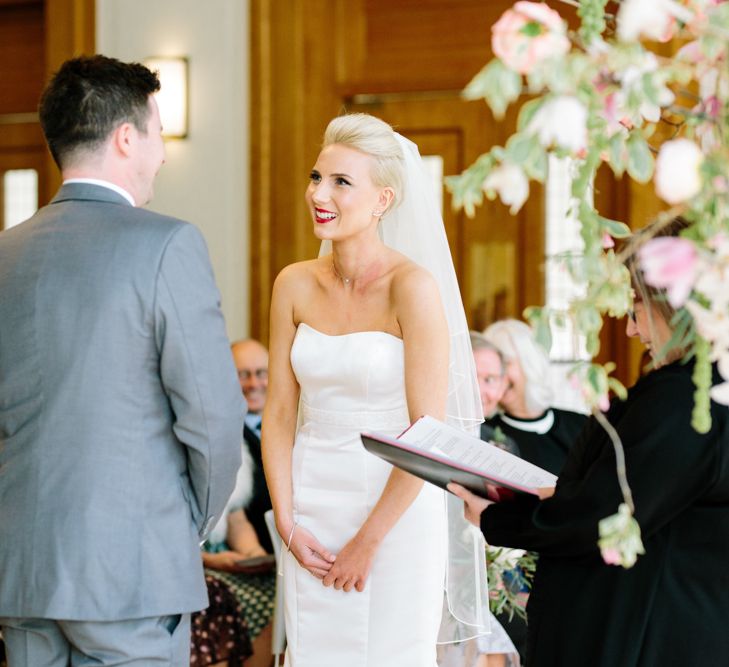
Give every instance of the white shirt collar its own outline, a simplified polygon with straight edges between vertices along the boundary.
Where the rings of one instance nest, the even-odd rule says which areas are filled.
[[[520,420],[505,414],[500,415],[503,422],[519,430],[543,434],[547,433],[552,427],[554,423],[554,413],[550,408],[541,418],[534,420]]]
[[[102,187],[112,190],[124,197],[132,206],[136,206],[134,199],[130,193],[116,184],[101,179],[85,178],[72,178],[63,181],[63,184],[80,183],[96,185]]]
[[[258,413],[254,413],[248,412],[244,418],[244,420],[249,427],[250,428],[255,431],[260,431],[261,427],[262,415]]]

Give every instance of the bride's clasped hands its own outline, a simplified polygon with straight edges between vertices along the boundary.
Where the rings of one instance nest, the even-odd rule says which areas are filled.
[[[297,525],[290,540],[289,549],[303,568],[322,581],[323,585],[347,592],[354,590],[362,593],[366,584],[377,548],[377,544],[358,533],[348,542],[336,556],[327,550],[309,531]]]
[[[346,543],[335,559],[330,570],[323,580],[324,586],[332,586],[336,589],[348,592],[355,590],[360,592],[364,590],[378,546],[375,542],[364,537],[361,533],[357,533],[350,541]]]
[[[324,579],[329,573],[335,561],[335,556],[328,551],[314,536],[311,532],[296,524],[291,532],[290,538],[288,542],[288,548],[302,567],[308,571],[314,576],[320,579]]]

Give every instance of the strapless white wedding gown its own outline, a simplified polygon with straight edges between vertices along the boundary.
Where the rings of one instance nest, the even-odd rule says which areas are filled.
[[[301,388],[301,415],[292,458],[294,518],[335,555],[357,531],[379,499],[392,467],[365,450],[358,435],[365,430],[396,435],[409,425],[404,386],[404,350],[402,340],[388,333],[371,331],[332,336],[320,332],[303,323],[298,326],[291,353],[292,366]],[[300,566],[289,552],[283,558],[288,667],[436,667],[436,639],[443,605],[443,586],[447,545],[444,493],[433,485],[425,484],[420,494],[385,538],[377,552],[365,590],[346,592],[328,588]]]

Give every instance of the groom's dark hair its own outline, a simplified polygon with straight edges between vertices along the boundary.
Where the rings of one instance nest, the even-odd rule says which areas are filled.
[[[40,122],[51,153],[58,166],[62,168],[80,154],[93,151],[101,145],[119,124],[130,121],[139,131],[145,133],[149,116],[148,97],[160,89],[159,76],[140,63],[127,63],[100,55],[78,57],[66,61],[54,75],[41,96],[39,107]]]

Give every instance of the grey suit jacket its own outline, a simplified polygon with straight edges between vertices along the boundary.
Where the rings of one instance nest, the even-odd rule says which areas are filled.
[[[111,189],[86,184],[66,184],[51,203],[26,222],[0,234],[0,616],[110,621],[199,610],[208,604],[198,544],[222,510],[234,484],[240,458],[242,419],[245,409],[228,345],[217,292],[203,239],[193,225],[132,206]]]

